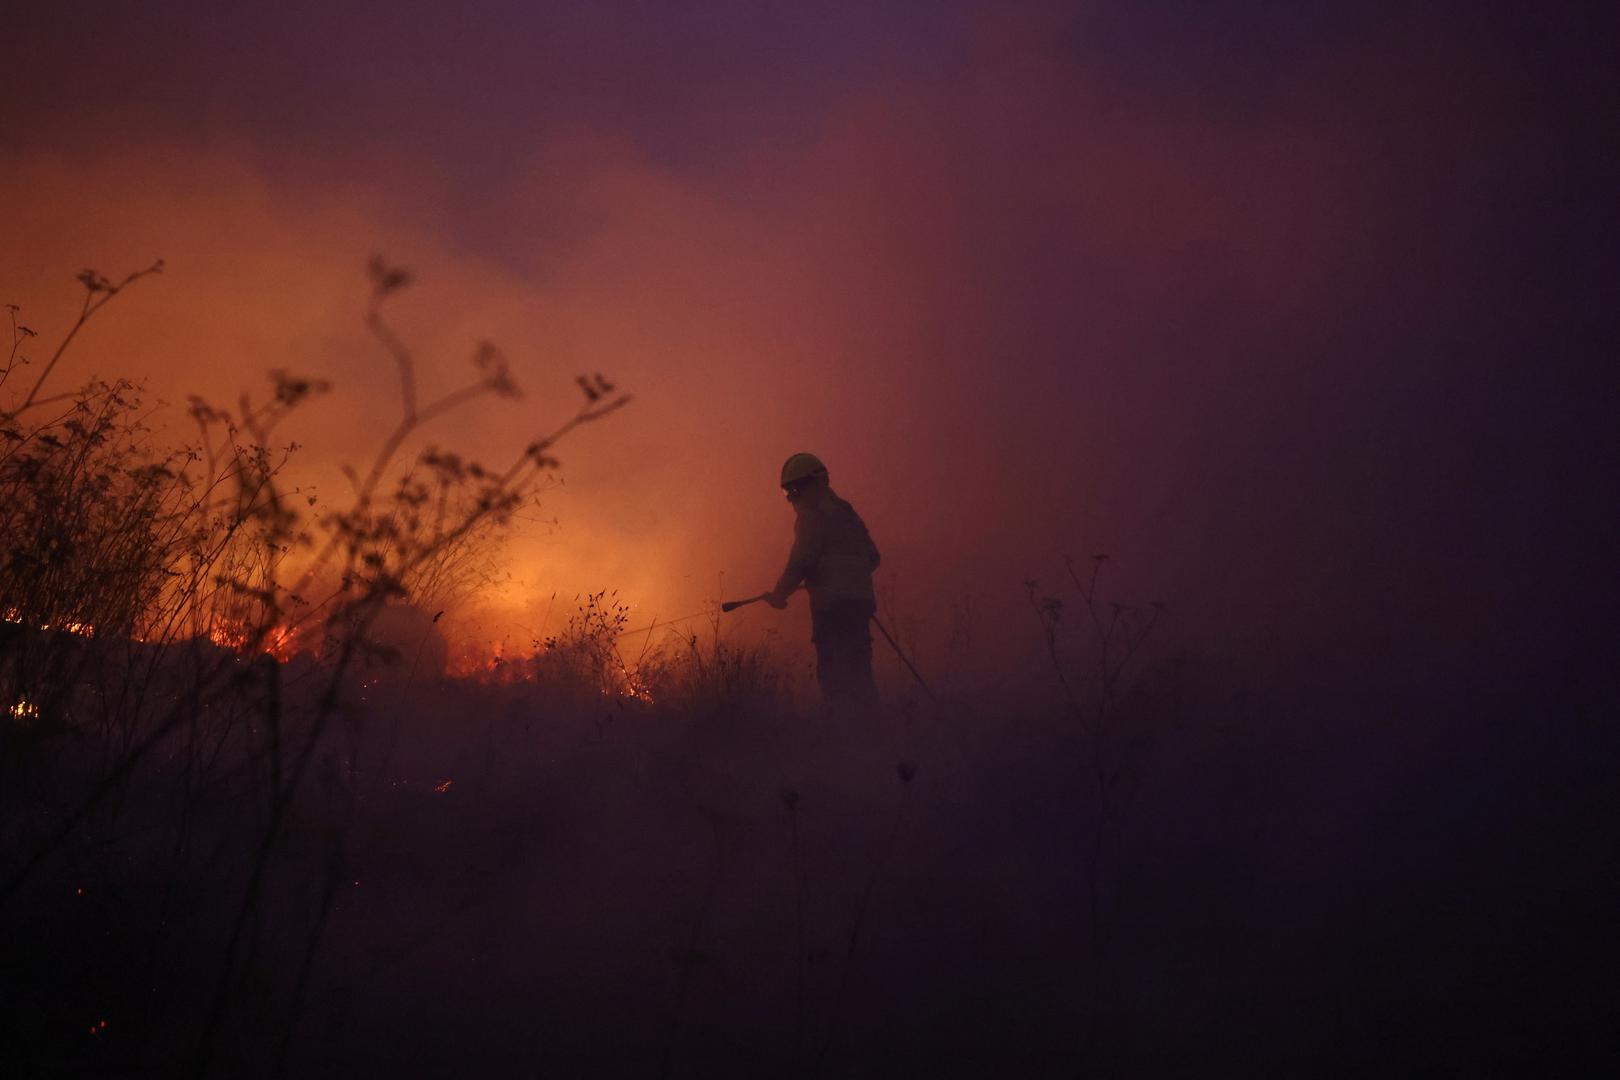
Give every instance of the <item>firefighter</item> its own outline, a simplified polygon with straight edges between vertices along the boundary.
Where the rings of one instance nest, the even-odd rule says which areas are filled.
[[[817,653],[817,677],[825,704],[868,707],[876,703],[877,693],[872,670],[872,641],[869,624],[876,610],[872,576],[881,558],[862,520],[851,505],[830,489],[828,469],[814,454],[796,452],[783,464],[780,482],[796,514],[794,543],[784,572],[765,600],[777,609],[785,608],[789,595],[802,584],[809,591],[812,620],[812,639]]]

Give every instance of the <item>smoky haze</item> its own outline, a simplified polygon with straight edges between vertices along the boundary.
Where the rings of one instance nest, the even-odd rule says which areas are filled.
[[[260,546],[284,535],[257,505],[222,514],[155,470],[123,470],[104,430],[27,414],[0,433],[0,1073],[21,1075],[1178,1076],[1581,1075],[1615,1050],[1614,860],[1620,841],[1616,394],[1620,4],[1230,2],[428,3],[103,3],[12,12],[0,68],[0,304],[16,304],[37,365],[75,322],[84,267],[114,278],[165,259],[79,333],[54,379],[64,393],[94,376],[139,378],[156,439],[189,440],[188,393],[231,408],[277,369],[332,383],[276,432],[301,445],[281,478],[328,509],[350,505],[344,465],[367,466],[401,413],[394,361],[365,325],[374,255],[413,274],[383,309],[416,358],[423,402],[472,382],[481,341],[500,347],[523,398],[483,397],[416,434],[396,461],[435,445],[499,468],[582,404],[576,376],[607,376],[634,401],[559,443],[560,470],[484,564],[476,595],[384,606],[380,580],[448,549],[411,543],[415,495],[327,524],[345,585],[309,588]],[[771,588],[794,535],[777,472],[794,451],[818,453],[880,547],[879,607],[929,688],[877,637],[878,708],[840,706],[867,693],[861,621],[829,604],[816,660],[805,600],[743,607],[709,637],[711,603]],[[1067,574],[1104,554],[1101,600],[1167,604],[1148,634],[1085,608]],[[302,652],[267,584],[309,596]]]
[[[499,343],[528,396],[453,416],[423,439],[499,462],[574,409],[573,375],[601,371],[637,397],[633,408],[569,441],[560,485],[520,525],[507,551],[510,580],[484,594],[461,632],[524,642],[557,596],[614,587],[648,620],[768,587],[786,554],[790,523],[774,474],[789,452],[818,451],[885,553],[879,587],[931,657],[955,609],[969,603],[986,655],[1035,642],[1023,581],[1059,588],[1064,556],[1110,552],[1123,598],[1168,601],[1184,638],[1400,672],[1418,662],[1483,667],[1517,613],[1552,596],[1574,617],[1602,606],[1592,562],[1615,538],[1571,491],[1608,468],[1593,361],[1612,334],[1591,239],[1612,223],[1613,168],[1597,164],[1594,120],[1614,93],[1549,60],[1537,42],[1602,40],[1602,27],[1573,21],[1329,13],[1255,4],[1246,14],[1168,16],[1039,5],[992,16],[952,5],[915,16],[834,7],[819,19],[739,4],[688,16],[494,12],[477,18],[401,10],[386,24],[325,12],[246,22],[108,8],[92,36],[37,16],[4,106],[0,287],[49,344],[71,323],[81,266],[116,274],[163,256],[169,268],[98,318],[57,378],[131,374],[171,402],[190,392],[229,402],[274,367],[332,379],[337,391],[296,418],[301,481],[340,496],[339,464],[365,458],[398,410],[389,359],[362,328],[366,257],[379,251],[418,274],[391,314],[442,390],[456,385],[478,340]],[[737,618],[798,638],[804,619],[753,609]]]

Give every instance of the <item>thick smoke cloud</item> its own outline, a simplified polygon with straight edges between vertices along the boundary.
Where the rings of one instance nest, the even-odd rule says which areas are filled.
[[[169,401],[191,391],[226,400],[276,366],[332,378],[339,391],[298,419],[304,479],[336,496],[339,465],[373,446],[396,408],[387,357],[361,331],[365,258],[379,250],[421,275],[393,314],[445,388],[483,337],[503,346],[530,396],[458,416],[428,437],[498,461],[574,404],[572,375],[602,370],[638,396],[632,410],[568,444],[564,478],[510,546],[512,580],[488,597],[478,634],[524,642],[557,596],[617,587],[642,617],[686,615],[719,593],[754,593],[775,577],[789,526],[772,474],[789,451],[818,450],[879,539],[893,607],[929,641],[970,601],[988,643],[1031,638],[1022,580],[1060,581],[1063,554],[1113,553],[1127,596],[1170,601],[1185,635],[1349,658],[1384,655],[1394,625],[1471,648],[1505,609],[1575,582],[1594,534],[1541,477],[1579,473],[1594,460],[1586,359],[1599,333],[1572,238],[1599,208],[1600,177],[1579,166],[1584,129],[1539,90],[1548,74],[1512,27],[1372,15],[1352,29],[1260,14],[1216,27],[1243,61],[1219,62],[1188,22],[1038,9],[995,19],[945,15],[914,37],[912,20],[841,12],[819,29],[738,9],[735,19],[662,26],[513,15],[428,44],[404,22],[276,31],[262,51],[245,49],[242,25],[208,24],[189,45],[153,36],[152,75],[92,45],[92,101],[34,89],[5,111],[24,134],[4,160],[0,287],[48,341],[70,320],[77,268],[115,272],[163,255],[170,269],[106,312],[61,375],[132,373]],[[1568,340],[1534,360],[1537,333],[1558,315]],[[1567,557],[1546,567],[1549,528]]]

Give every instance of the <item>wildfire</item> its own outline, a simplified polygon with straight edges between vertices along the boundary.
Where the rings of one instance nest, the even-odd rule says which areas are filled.
[[[240,650],[245,648],[248,642],[248,634],[246,628],[238,624],[221,623],[210,629],[208,637],[216,645],[227,649]]]
[[[611,661],[607,670],[570,673],[552,665],[547,645],[538,645],[529,653],[508,654],[505,643],[492,642],[485,644],[471,644],[463,648],[446,666],[445,673],[449,678],[473,681],[487,685],[513,685],[521,683],[547,684],[553,682],[576,687],[602,681],[600,692],[605,698],[622,698],[651,703],[653,699],[650,689],[638,671],[618,661]]]
[[[299,652],[296,631],[288,627],[274,626],[262,632],[245,623],[232,621],[222,621],[215,624],[208,632],[208,638],[214,644],[222,648],[243,653],[253,650],[271,656],[284,664]],[[255,640],[258,647],[254,650]]]
[[[490,641],[485,647],[474,646],[466,650],[447,665],[446,674],[453,678],[473,680],[488,683],[497,683],[526,681],[529,676],[520,658],[509,658],[505,653],[505,644]]]
[[[48,622],[40,625],[40,629],[46,631],[54,630],[68,633],[83,637],[93,637],[95,633],[94,626],[86,622],[74,620],[55,625]],[[0,621],[21,625],[23,621],[21,612],[16,608],[9,608],[4,613],[0,613]]]
[[[267,633],[261,645],[262,650],[284,663],[291,659],[298,651],[295,633],[290,627],[276,626]]]
[[[9,713],[12,718],[20,723],[24,723],[39,718],[40,710],[37,704],[30,702],[25,697],[9,708]]]
[[[654,699],[649,689],[643,681],[638,678],[635,672],[627,670],[624,673],[624,686],[617,692],[619,696],[648,703],[652,703]]]

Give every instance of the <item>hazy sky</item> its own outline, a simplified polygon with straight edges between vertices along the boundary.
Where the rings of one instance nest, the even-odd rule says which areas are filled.
[[[431,438],[498,459],[574,405],[574,373],[603,370],[638,396],[634,408],[567,445],[555,529],[531,522],[512,553],[517,585],[495,601],[511,624],[529,626],[551,592],[618,586],[645,615],[694,611],[706,596],[759,592],[780,570],[791,527],[774,475],[787,453],[814,449],[873,529],[899,612],[941,628],[952,604],[975,597],[986,637],[1029,635],[1021,581],[1059,581],[1062,553],[1112,552],[1128,596],[1167,599],[1191,633],[1393,654],[1396,633],[1468,644],[1541,602],[1589,608],[1613,589],[1587,576],[1617,537],[1591,510],[1612,496],[1613,229],[1616,20],[1593,5],[1353,5],[1322,3],[1172,4],[397,4],[365,16],[336,3],[39,5],[8,23],[0,84],[0,294],[51,342],[69,322],[80,267],[118,273],[164,256],[169,270],[108,309],[62,375],[138,373],[167,398],[194,390],[229,400],[275,366],[332,377],[338,390],[298,421],[310,475],[335,489],[335,463],[358,459],[396,409],[387,359],[363,334],[364,262],[377,250],[419,274],[394,316],[448,388],[481,337],[503,345],[530,394],[447,421]]]

